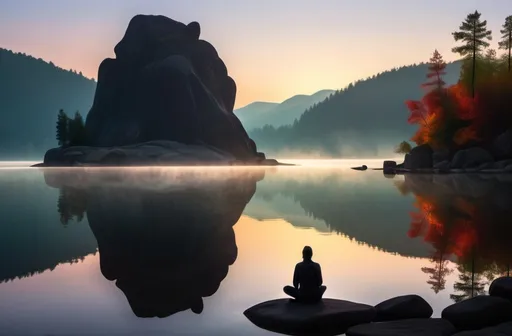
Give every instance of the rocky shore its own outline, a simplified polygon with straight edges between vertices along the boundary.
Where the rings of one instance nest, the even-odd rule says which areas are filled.
[[[246,310],[243,314],[257,326],[270,331],[292,335],[339,335],[344,334],[348,336],[462,336],[512,335],[512,277],[502,277],[493,281],[489,290],[489,295],[478,296],[450,305],[443,310],[440,318],[432,318],[433,310],[429,303],[421,297],[413,294],[396,297],[386,300],[374,306],[341,300],[331,299],[326,299],[316,304],[310,305],[293,302],[287,299],[272,300],[258,304]]]
[[[403,163],[398,164],[394,161],[384,161],[383,168],[385,174],[422,173],[432,174],[461,173],[484,173],[495,174],[512,173],[512,130],[508,130],[497,137],[491,145],[485,146],[473,146],[453,151],[447,149],[441,150],[434,150],[427,144],[416,146],[409,153],[405,155]]]

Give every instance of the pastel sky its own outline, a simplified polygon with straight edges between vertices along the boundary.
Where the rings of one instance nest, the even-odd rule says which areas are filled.
[[[93,0],[81,1],[59,0],[0,0],[0,47],[22,52],[51,61],[64,68],[82,71],[86,76],[96,78],[97,67],[104,58],[114,56],[113,48],[122,37],[129,21],[136,14],[161,14],[183,22],[198,21],[202,27],[202,38],[212,43],[217,49],[238,85],[236,106],[240,107],[254,101],[281,101],[295,94],[311,94],[322,89],[344,87],[354,81],[394,67],[427,61],[435,47],[450,61],[457,57],[450,52],[454,42],[451,35],[468,13],[478,9],[494,34],[492,46],[496,47],[498,32],[506,17],[512,14],[512,0],[278,0]]]

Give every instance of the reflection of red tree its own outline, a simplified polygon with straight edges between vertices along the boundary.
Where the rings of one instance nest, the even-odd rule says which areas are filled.
[[[455,255],[460,258],[464,257],[477,245],[477,235],[474,224],[471,217],[475,218],[476,210],[471,204],[459,198],[452,199],[449,203],[445,200],[441,202],[435,202],[433,198],[429,198],[422,196],[416,196],[415,206],[417,210],[411,213],[411,222],[408,234],[409,238],[415,238],[422,237],[424,241],[433,245],[438,254],[441,250],[444,255]]]

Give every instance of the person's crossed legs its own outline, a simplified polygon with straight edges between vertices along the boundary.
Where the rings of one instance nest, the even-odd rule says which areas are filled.
[[[303,295],[300,291],[300,290],[294,287],[290,286],[284,286],[283,291],[289,296],[300,302],[312,303],[320,301],[322,297],[326,290],[326,286],[323,285],[318,288],[318,292],[314,293],[311,295]]]

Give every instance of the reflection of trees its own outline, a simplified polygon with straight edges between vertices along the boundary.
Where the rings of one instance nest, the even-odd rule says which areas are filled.
[[[78,189],[70,187],[64,186],[59,189],[59,195],[57,203],[57,209],[60,216],[60,220],[63,225],[67,225],[71,220],[75,220],[79,222],[83,220],[86,210],[86,200],[85,194]]]
[[[431,285],[431,288],[436,294],[445,289],[446,281],[446,276],[452,274],[453,270],[448,268],[448,262],[443,254],[439,254],[431,258],[431,262],[433,263],[433,267],[424,267],[421,269],[423,273],[429,274],[429,279],[427,282],[427,284]]]
[[[466,299],[471,298],[475,296],[485,294],[485,284],[483,283],[482,274],[474,272],[470,266],[469,270],[463,265],[458,265],[457,269],[459,272],[458,280],[454,284],[454,289],[456,292],[456,294],[451,294],[450,297],[453,301],[458,302],[462,301]]]
[[[144,171],[92,173],[84,171],[75,176],[47,176],[53,185],[58,185],[61,190],[59,201],[59,212],[64,220],[86,213],[89,224],[98,243],[101,272],[107,280],[116,281],[116,285],[125,295],[135,315],[142,317],[164,317],[189,309],[198,314],[203,311],[203,298],[214,294],[228,273],[229,266],[236,262],[237,250],[233,228],[256,189],[256,182],[263,178],[263,170],[248,171],[240,170],[219,172],[210,176],[184,171],[166,172]]]
[[[485,293],[485,286],[496,277],[510,272],[510,262],[512,255],[512,247],[509,241],[512,231],[508,222],[512,216],[512,179],[505,176],[449,175],[406,175],[404,182],[396,184],[401,194],[412,192],[415,197],[417,210],[411,214],[410,238],[420,237],[434,248],[432,259],[433,267],[423,267],[422,271],[430,275],[427,282],[437,294],[445,285],[445,276],[451,272],[448,267],[449,260],[456,261],[459,274],[454,287],[455,293],[449,296],[456,302]]]

